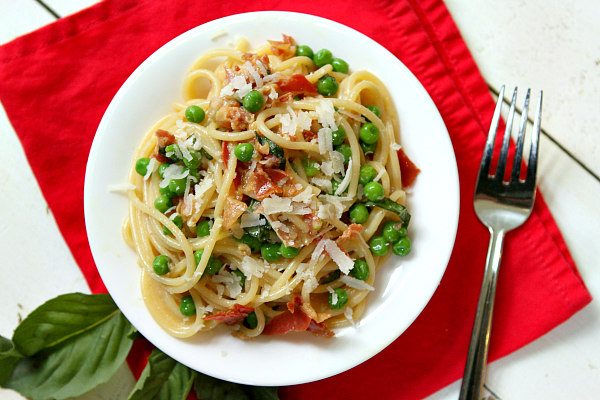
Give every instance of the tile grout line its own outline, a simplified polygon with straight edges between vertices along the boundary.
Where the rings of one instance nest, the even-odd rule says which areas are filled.
[[[544,136],[552,142],[570,158],[600,183],[600,177],[559,142],[542,127],[541,127],[540,131]],[[490,84],[488,82],[488,88],[497,98],[499,95],[499,91]],[[510,99],[503,97],[503,102],[510,106]],[[520,115],[523,111],[516,105],[515,109]],[[527,118],[529,123],[533,124],[533,120],[528,114]]]
[[[61,17],[56,11],[49,6],[42,0],[33,0],[36,2],[41,6],[48,12],[57,19],[60,19]]]
[[[483,384],[484,388],[493,396],[494,396],[494,400],[501,400],[501,398],[492,390],[491,389],[487,384]]]

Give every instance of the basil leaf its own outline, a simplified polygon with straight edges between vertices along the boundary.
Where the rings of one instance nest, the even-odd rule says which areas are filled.
[[[4,384],[12,374],[14,369],[17,364],[24,356],[17,351],[14,346],[13,342],[9,339],[0,336],[0,385],[4,385]]]
[[[279,400],[279,397],[277,393],[278,389],[277,387],[259,387],[247,386],[247,390],[248,390],[250,394],[250,398],[253,400]]]
[[[406,207],[388,198],[385,198],[379,201],[369,201],[364,204],[369,207],[377,206],[384,209],[391,211],[399,215],[404,227],[408,226],[411,216]]]
[[[134,328],[118,310],[107,319],[55,346],[44,350],[33,356],[23,359],[17,366],[11,378],[6,382],[5,386],[15,390],[25,396],[34,400],[41,399],[64,399],[81,395],[112,377],[124,361],[132,346],[132,341],[126,337],[133,332]]]
[[[250,398],[243,390],[242,386],[237,384],[217,379],[201,373],[197,373],[194,385],[195,391],[197,398],[204,400],[250,400]]]
[[[167,400],[176,399],[185,400],[190,392],[195,378],[196,372],[187,367],[181,363],[177,363],[173,371],[169,376],[168,380],[161,390],[156,398],[158,400],[169,399]]]
[[[13,339],[16,348],[24,355],[31,356],[44,349],[57,345],[102,323],[120,311],[109,296],[105,294],[95,295],[90,295],[79,293],[71,293],[59,296],[44,303],[25,318],[14,332]]]
[[[148,362],[132,392],[129,396],[127,400],[147,400],[152,399],[163,400],[185,400],[189,393],[196,373],[183,365],[177,362],[158,349],[154,349],[148,359]]]
[[[197,398],[204,400],[279,400],[277,393],[278,388],[272,387],[257,387],[232,383],[205,375],[198,372],[194,383],[195,391]]]

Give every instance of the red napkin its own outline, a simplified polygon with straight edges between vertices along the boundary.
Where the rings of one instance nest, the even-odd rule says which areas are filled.
[[[441,285],[424,311],[405,333],[381,353],[350,371],[322,381],[281,389],[283,399],[414,399],[426,396],[459,378],[463,370],[488,244],[488,234],[473,213],[472,195],[482,148],[494,105],[483,80],[449,13],[441,0],[378,0],[365,7],[358,1],[299,2],[294,0],[226,1],[203,2],[195,1],[115,1],[104,2],[18,39],[0,48],[0,98],[17,133],[44,195],[69,246],[94,293],[105,291],[92,259],[85,234],[82,196],[86,159],[96,128],[109,102],[124,81],[143,60],[162,45],[181,33],[203,23],[226,15],[257,10],[289,10],[319,15],[348,25],[373,38],[394,53],[418,78],[434,100],[449,130],[458,162],[461,190],[461,213],[455,248]],[[508,235],[498,289],[490,359],[495,360],[527,344],[567,319],[591,300],[543,198],[538,196],[532,216],[523,227]]]

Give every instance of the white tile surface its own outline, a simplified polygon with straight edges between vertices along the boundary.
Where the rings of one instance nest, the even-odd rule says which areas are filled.
[[[544,107],[544,128],[600,176],[600,142],[597,138],[600,120],[600,3],[596,0],[563,1],[559,0],[507,0],[503,1],[487,0],[474,1],[462,0],[445,0],[447,5],[487,81],[497,88],[503,83],[543,89],[546,95]]]
[[[596,172],[600,174],[600,139],[594,129],[600,124],[600,23],[600,6],[597,0],[580,0],[576,2],[533,0],[477,1],[445,0],[485,77],[492,86],[499,87],[501,83],[525,85],[545,89],[544,128]],[[0,295],[0,335],[10,335],[18,320],[18,314],[25,315],[39,304],[57,294],[76,290],[87,291],[87,287],[49,213],[19,144],[4,112],[0,110],[0,182],[3,194],[0,198],[0,252],[5,260],[20,260],[15,264],[0,263],[0,282],[12,281]],[[539,340],[490,366],[488,386],[500,399],[593,399],[600,393],[600,322],[598,306],[594,302],[583,311]],[[593,297],[600,297],[600,263],[597,259],[595,242],[600,213],[595,200],[600,197],[600,184],[549,141],[543,138],[540,159],[540,185]],[[0,43],[53,21],[53,16],[32,0],[0,0]],[[111,382],[81,398],[88,399],[124,399],[132,384],[131,375],[125,367]],[[59,15],[67,15],[93,4],[95,0],[44,0]],[[431,396],[434,400],[457,399],[458,382]],[[0,389],[0,399],[22,399],[17,395]]]
[[[4,44],[18,36],[22,35],[54,21],[56,19],[42,7],[33,0],[0,0],[0,44]]]
[[[98,3],[98,0],[44,0],[45,3],[61,16],[66,16],[74,13],[94,4]]]

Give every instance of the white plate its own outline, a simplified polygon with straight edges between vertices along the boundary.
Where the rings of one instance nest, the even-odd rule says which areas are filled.
[[[178,361],[196,370],[221,379],[252,385],[286,385],[304,383],[328,377],[350,369],[378,353],[405,331],[421,312],[438,286],[450,256],[456,232],[459,212],[459,188],[455,158],[447,130],[434,104],[420,83],[402,63],[382,46],[355,30],[323,18],[288,12],[258,12],[230,16],[210,22],[186,32],[163,46],[138,67],[114,97],[99,126],[90,152],[85,179],[85,219],[90,246],[101,277],[116,303],[133,325],[152,343]],[[337,330],[335,338],[328,340],[303,332],[242,342],[221,330],[187,340],[173,338],[162,330],[147,311],[140,294],[140,273],[135,254],[121,239],[121,226],[128,212],[128,202],[125,196],[109,192],[108,186],[126,182],[135,148],[148,128],[171,110],[172,102],[182,100],[181,88],[184,76],[195,58],[210,49],[225,46],[239,36],[246,36],[253,45],[280,38],[282,32],[315,49],[326,48],[347,61],[353,70],[366,69],[378,76],[391,91],[400,119],[402,146],[422,171],[409,197],[409,209],[412,215],[410,234],[413,241],[413,254],[405,258],[391,256],[376,278],[375,292],[371,294],[365,315],[356,326]],[[228,34],[214,39],[220,33]]]

